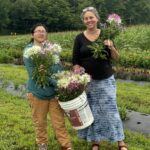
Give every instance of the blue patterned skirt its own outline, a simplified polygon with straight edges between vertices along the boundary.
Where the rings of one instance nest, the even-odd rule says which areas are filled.
[[[78,135],[79,137],[88,141],[93,141],[98,142],[102,140],[107,140],[113,142],[118,141],[122,141],[124,138],[124,134],[123,130],[122,121],[121,121],[116,102],[116,83],[114,77],[115,76],[112,76],[108,78],[103,80],[92,80],[89,85],[87,89],[87,98],[94,117],[94,123],[90,126],[84,129],[80,130],[78,130]]]

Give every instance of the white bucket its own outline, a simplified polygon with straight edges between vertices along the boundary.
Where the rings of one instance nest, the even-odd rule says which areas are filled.
[[[87,127],[93,123],[94,119],[90,108],[88,103],[86,94],[84,91],[80,96],[72,100],[65,102],[60,102],[59,100],[59,103],[61,107],[65,112],[69,119],[74,129],[79,130],[79,129],[83,129]]]

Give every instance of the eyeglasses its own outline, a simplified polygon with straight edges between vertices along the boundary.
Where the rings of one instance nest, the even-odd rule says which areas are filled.
[[[35,31],[34,32],[34,33],[39,34],[46,34],[48,32],[45,31],[37,30]]]
[[[84,9],[83,8],[82,12],[91,11],[89,10],[94,10],[96,8],[92,7],[88,7]]]

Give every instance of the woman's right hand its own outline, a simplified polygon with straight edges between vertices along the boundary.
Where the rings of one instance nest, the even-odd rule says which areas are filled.
[[[44,72],[45,70],[45,66],[42,64],[41,64],[38,69],[40,73],[41,72]]]
[[[73,67],[73,71],[80,69],[80,65],[74,65]]]
[[[78,74],[82,74],[85,73],[85,69],[79,65],[76,65],[73,67],[73,71]]]

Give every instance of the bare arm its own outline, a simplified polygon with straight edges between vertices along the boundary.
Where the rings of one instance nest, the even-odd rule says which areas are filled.
[[[117,60],[119,58],[119,54],[117,49],[113,46],[114,47],[109,47],[111,51],[111,57],[113,60]]]
[[[105,40],[104,43],[104,45],[108,46],[108,48],[109,48],[111,53],[111,57],[113,60],[117,60],[119,57],[119,52],[118,51],[114,46],[113,42],[110,40]]]

